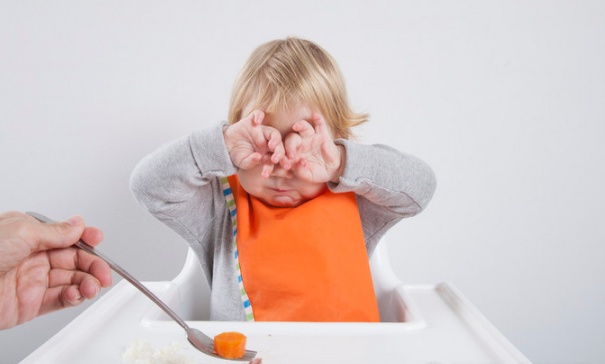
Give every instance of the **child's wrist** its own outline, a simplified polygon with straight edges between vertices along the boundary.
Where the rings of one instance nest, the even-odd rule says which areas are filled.
[[[232,151],[233,147],[231,135],[232,130],[231,125],[224,125],[222,129],[224,143],[228,153],[229,157],[236,168],[240,167],[234,163],[236,162],[233,160]]]
[[[339,183],[340,179],[340,178],[344,173],[345,168],[346,164],[346,149],[344,146],[340,145],[336,145],[339,152],[340,164],[338,168],[337,168],[333,177],[330,181],[334,183]]]
[[[222,129],[223,137],[224,142],[229,152],[230,152],[231,146],[231,139],[229,134],[228,131],[230,127],[230,125],[224,125]]]

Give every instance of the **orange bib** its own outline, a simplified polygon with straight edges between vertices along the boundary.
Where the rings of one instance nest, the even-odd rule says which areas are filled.
[[[328,190],[322,195],[294,208],[270,207],[244,191],[236,175],[228,178],[235,201],[237,222],[236,243],[242,282],[253,312],[254,320],[261,321],[361,322],[376,322],[380,321],[356,199],[353,193],[335,194]]]

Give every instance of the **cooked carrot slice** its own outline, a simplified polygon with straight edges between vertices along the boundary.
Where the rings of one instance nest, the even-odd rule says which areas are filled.
[[[220,356],[224,358],[231,359],[235,359],[240,358],[245,355],[246,336],[238,332],[224,332],[214,337],[214,351]]]

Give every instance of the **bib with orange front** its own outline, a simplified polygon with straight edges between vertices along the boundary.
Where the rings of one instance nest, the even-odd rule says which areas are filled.
[[[232,192],[232,200],[227,198],[234,222],[234,233],[239,272],[238,277],[247,320],[270,321],[349,322],[376,322],[380,321],[360,218],[354,193],[333,193],[328,190],[323,194],[296,207],[290,208],[268,206],[242,189],[236,174],[223,183],[226,196]]]

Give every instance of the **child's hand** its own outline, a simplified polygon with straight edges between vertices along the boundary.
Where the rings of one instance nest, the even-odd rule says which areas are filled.
[[[326,123],[321,114],[314,112],[312,117],[315,127],[308,122],[304,120],[296,122],[293,126],[294,132],[289,134],[285,137],[284,143],[287,161],[284,168],[290,168],[302,179],[308,182],[324,183],[330,181],[337,182],[343,171],[344,167],[344,147],[337,146],[334,142],[331,134],[326,125]]]
[[[277,129],[267,126],[261,125],[265,115],[261,110],[254,110],[251,114],[225,129],[224,134],[225,143],[231,159],[234,165],[238,168],[246,170],[251,169],[263,163],[262,175],[266,178],[270,175],[273,170],[275,164],[279,163],[285,155],[284,147],[281,139],[281,135]]]

